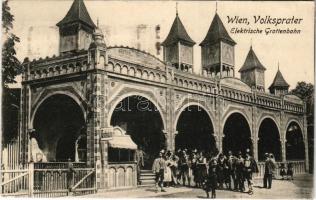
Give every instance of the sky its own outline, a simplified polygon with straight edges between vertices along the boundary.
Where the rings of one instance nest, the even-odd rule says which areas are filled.
[[[277,2],[245,1],[241,2],[235,1],[217,1],[217,11],[231,37],[236,41],[235,52],[235,64],[236,72],[240,69],[244,62],[251,44],[258,58],[266,68],[265,75],[265,85],[267,89],[270,85],[277,71],[278,65],[286,81],[290,84],[290,88],[294,88],[299,80],[314,83],[314,2]],[[161,42],[166,38],[176,14],[176,1],[117,1],[85,0],[85,4],[93,21],[97,24],[99,18],[99,25],[103,32],[108,46],[120,45],[134,47],[148,52],[162,59],[162,52],[158,55],[155,46],[155,42]],[[22,40],[17,46],[17,56],[21,62],[27,55],[30,59],[49,56],[58,55],[58,47],[59,37],[56,25],[66,14],[72,4],[72,0],[11,0],[9,4],[15,19],[13,32]],[[216,1],[178,1],[178,10],[179,16],[191,38],[197,43],[194,47],[194,73],[201,73],[201,53],[199,44],[205,37],[216,11]],[[229,33],[234,28],[269,29],[295,29],[300,30],[300,34],[271,34]],[[295,18],[302,19],[299,24],[260,24],[254,22],[254,16],[282,18]],[[249,24],[228,23],[228,18],[235,17],[247,18]],[[156,33],[155,26],[160,25],[160,32]],[[239,78],[239,73],[235,74]]]

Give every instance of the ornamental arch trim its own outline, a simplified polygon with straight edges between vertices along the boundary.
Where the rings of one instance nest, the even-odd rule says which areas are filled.
[[[301,123],[299,122],[300,121],[294,118],[290,118],[287,122],[285,128],[285,133],[283,137],[284,137],[284,141],[286,141],[286,137],[288,126],[289,128],[290,123],[294,122],[297,123],[301,130],[302,136],[305,143],[305,140],[306,136],[305,136],[303,127]]]
[[[270,119],[274,122],[277,127],[280,139],[281,140],[283,136],[283,134],[281,132],[280,125],[274,117],[270,115],[265,115],[261,117],[258,121],[256,135],[256,136],[254,137],[259,138],[259,133],[260,127],[262,123],[265,119]]]
[[[33,128],[34,119],[38,109],[46,99],[55,95],[62,94],[60,95],[65,95],[69,97],[75,101],[80,108],[83,114],[85,120],[86,118],[86,103],[80,96],[73,88],[58,88],[57,90],[47,89],[46,89],[42,92],[37,100],[32,107],[31,112],[30,124],[30,128]]]
[[[215,131],[216,127],[214,123],[215,123],[215,116],[214,118],[210,112],[209,113],[210,109],[209,110],[208,106],[204,106],[203,104],[196,102],[189,102],[191,103],[187,103],[183,105],[182,105],[175,117],[174,125],[173,126],[173,130],[176,131],[177,131],[177,127],[178,121],[183,111],[190,106],[196,106],[200,107],[206,112],[209,117],[209,118],[211,121],[213,127],[214,133],[213,133],[215,136]]]
[[[115,109],[118,104],[126,98],[132,96],[141,96],[147,99],[152,103],[153,103],[158,110],[161,118],[162,120],[164,130],[161,131],[165,131],[167,127],[166,124],[164,113],[159,104],[157,100],[155,100],[147,94],[141,92],[137,92],[133,91],[135,92],[130,92],[120,96],[116,97],[115,100],[113,98],[112,102],[109,102],[111,106],[108,113],[107,124],[108,127],[111,127],[111,119]]]
[[[232,107],[230,108],[226,111],[222,117],[223,120],[220,120],[224,123],[221,123],[221,133],[224,133],[225,123],[226,125],[227,120],[232,114],[236,113],[240,114],[244,117],[248,124],[250,132],[251,137],[253,136],[251,123],[250,123],[251,121],[245,112],[240,109],[239,109],[235,107]]]

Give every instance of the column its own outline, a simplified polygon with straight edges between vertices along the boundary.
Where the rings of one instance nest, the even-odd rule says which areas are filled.
[[[254,137],[253,139],[252,137],[253,147],[253,156],[256,161],[258,161],[258,142],[259,138],[258,137]]]
[[[282,158],[282,162],[285,162],[286,160],[286,139],[285,138],[281,138],[281,142],[280,140],[281,144]]]
[[[308,149],[309,151],[308,146],[308,137],[307,126],[307,122],[306,115],[304,115],[303,132],[304,145],[305,151],[305,169],[306,171],[304,172],[309,172],[309,154]]]

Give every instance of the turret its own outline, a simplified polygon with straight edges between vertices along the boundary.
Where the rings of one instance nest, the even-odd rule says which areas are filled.
[[[193,47],[195,43],[188,34],[184,26],[179,17],[177,11],[176,16],[169,33],[167,37],[162,44],[164,51],[164,61],[166,62],[170,62],[176,69],[180,69],[180,70],[192,72],[193,68]]]
[[[269,88],[271,94],[278,95],[284,95],[288,93],[289,84],[284,79],[282,74],[278,66],[278,70],[274,79],[270,87]]]
[[[251,46],[246,58],[246,59],[243,65],[239,71],[241,75],[241,80],[251,87],[263,92],[265,91],[265,80],[264,73],[266,69],[261,63],[255,53],[252,47],[253,46]]]
[[[234,47],[236,43],[229,35],[222,22],[218,14],[216,13],[213,19],[210,27],[204,39],[200,44],[201,48],[202,65],[202,69],[205,70],[213,76],[217,76],[221,78],[224,77],[235,77],[235,68]]]
[[[59,46],[59,50],[60,54],[75,52],[83,49],[87,50],[89,48],[90,44],[93,40],[92,35],[96,27],[91,18],[83,1],[84,0],[74,0],[73,4],[66,15],[57,25],[59,28],[60,39]]]

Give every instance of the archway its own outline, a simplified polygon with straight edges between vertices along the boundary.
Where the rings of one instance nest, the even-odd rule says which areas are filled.
[[[49,162],[56,161],[62,162],[67,161],[69,158],[73,161],[75,161],[76,149],[75,145],[77,140],[80,135],[84,135],[86,136],[84,115],[80,107],[75,100],[68,96],[63,94],[57,94],[49,97],[42,102],[36,111],[34,119],[35,138],[38,144],[38,149],[31,149],[34,151],[41,151]],[[80,147],[85,149],[86,147]],[[81,161],[85,161],[82,158]]]
[[[144,168],[151,168],[153,161],[158,154],[161,149],[166,148],[166,144],[165,137],[163,130],[164,129],[162,120],[161,115],[157,108],[151,101],[146,98],[142,96],[137,96],[135,95],[124,98],[116,107],[111,117],[111,126],[118,126],[125,130],[127,134],[131,135],[132,140],[145,152],[144,164],[145,164]]]
[[[302,131],[299,125],[294,121],[292,121],[288,126],[286,132],[286,160],[304,160],[305,158],[305,148]]]
[[[227,119],[225,122],[223,131],[224,135],[223,142],[223,151],[226,155],[228,151],[232,151],[234,155],[235,154],[236,154],[240,151],[245,154],[246,150],[247,149],[251,149],[250,150],[253,155],[253,150],[251,138],[251,131],[248,123],[246,119],[242,114],[238,113],[232,113]]]
[[[258,157],[259,161],[261,161],[265,160],[265,158],[264,154],[267,153],[272,153],[277,161],[281,161],[282,159],[281,147],[280,136],[278,128],[275,122],[270,118],[265,118],[261,123],[259,127],[258,138],[259,136],[258,145]]]
[[[209,153],[216,151],[216,143],[214,137],[214,131],[212,122],[208,114],[204,109],[197,105],[190,105],[182,111],[177,122],[176,128],[178,132],[175,138],[175,143],[176,149],[191,149],[191,150],[195,149]]]

